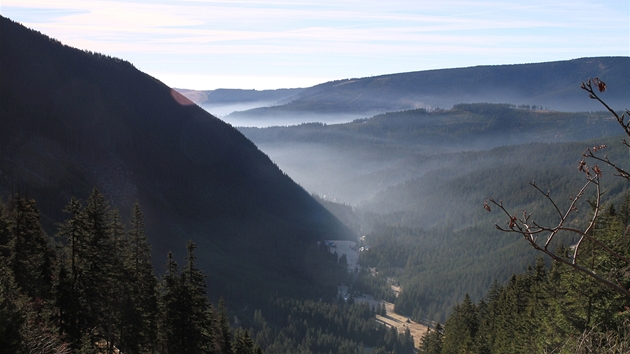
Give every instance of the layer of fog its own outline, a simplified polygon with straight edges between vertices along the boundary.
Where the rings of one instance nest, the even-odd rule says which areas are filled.
[[[472,171],[494,166],[496,162],[483,158],[484,152],[497,147],[539,142],[553,142],[568,141],[561,136],[556,135],[545,141],[541,141],[541,136],[528,132],[519,133],[517,139],[506,136],[497,136],[491,139],[485,136],[458,142],[446,141],[441,144],[427,141],[409,142],[396,141],[392,139],[371,137],[359,137],[348,132],[334,132],[337,134],[320,135],[316,133],[312,135],[290,134],[283,129],[297,129],[276,127],[262,130],[241,128],[242,132],[255,143],[274,162],[295,181],[308,191],[330,200],[354,206],[367,205],[375,196],[388,188],[410,181],[419,179],[438,171],[444,171],[439,178],[443,180],[457,177]],[[389,212],[405,209],[406,206],[390,205]],[[257,135],[270,129],[275,133]],[[528,147],[524,147],[522,153],[526,153]],[[577,159],[581,151],[576,151]],[[340,140],[346,144],[339,144]]]
[[[410,148],[409,154],[399,153],[389,153],[378,155],[358,150],[345,150],[320,144],[292,142],[290,143],[262,143],[257,145],[275,163],[296,182],[308,191],[335,202],[356,206],[363,204],[385,189],[413,179],[421,177],[430,172],[444,169],[458,172],[449,173],[449,178],[466,172],[458,167],[457,162],[450,159],[455,155],[449,154],[438,154],[434,151],[428,151],[424,154],[413,153]]]
[[[339,124],[348,123],[365,116],[358,114],[307,114],[288,114],[284,115],[280,114],[272,117],[262,117],[243,115],[231,115],[220,117],[221,119],[235,127],[254,127],[261,128],[279,126],[284,127],[310,123]]]
[[[274,104],[276,102],[264,101],[257,101],[253,102],[243,102],[220,104],[202,104],[199,106],[216,117],[223,119],[230,114],[234,112],[247,110],[255,108],[264,107],[268,107]],[[229,120],[228,123],[233,124]]]

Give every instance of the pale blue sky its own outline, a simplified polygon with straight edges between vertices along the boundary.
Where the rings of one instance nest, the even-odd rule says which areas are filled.
[[[374,0],[349,1],[339,0],[237,0],[233,1],[201,0],[166,1],[123,0],[1,0],[0,14],[72,46],[122,58],[173,87],[197,89],[233,88],[260,89],[309,86],[331,80],[430,69],[553,61],[592,56],[630,56],[630,4],[629,0],[611,1],[573,0],[569,1],[507,0],[474,1]]]

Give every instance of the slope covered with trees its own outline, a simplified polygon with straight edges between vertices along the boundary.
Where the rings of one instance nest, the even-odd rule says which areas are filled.
[[[179,247],[192,237],[197,241],[198,268],[208,271],[211,297],[216,300],[222,293],[228,303],[248,303],[263,301],[272,294],[283,293],[289,296],[335,297],[334,285],[310,271],[309,259],[318,264],[328,264],[313,255],[308,255],[309,246],[324,238],[350,238],[353,234],[297,185],[251,142],[236,130],[204,111],[176,92],[122,60],[71,48],[1,16],[0,21],[0,154],[0,192],[7,195],[17,188],[28,191],[28,195],[39,201],[44,229],[53,234],[55,222],[61,222],[64,216],[61,211],[71,196],[87,197],[95,184],[120,208],[130,208],[137,198],[143,206],[146,226],[156,256],[161,257],[172,249],[176,260],[182,261],[184,254]]]
[[[252,117],[295,116],[311,114],[329,115],[354,114],[357,118],[381,113],[419,108],[449,108],[455,104],[483,102],[541,106],[556,110],[573,111],[588,111],[601,108],[592,102],[583,100],[577,84],[590,77],[607,77],[609,85],[619,88],[608,101],[614,106],[622,106],[627,103],[630,96],[630,86],[625,78],[630,74],[630,57],[596,57],[544,63],[490,66],[433,70],[333,81],[311,87],[298,94],[287,104],[271,107],[258,108],[242,112],[236,112],[231,115],[235,117],[248,116]]]
[[[356,304],[339,299],[335,301],[303,300],[280,297],[268,300],[260,309],[228,313],[222,298],[216,308],[207,297],[206,274],[200,270],[196,250],[198,245],[190,239],[186,245],[185,264],[181,267],[170,252],[166,255],[161,276],[155,277],[151,262],[151,247],[145,233],[144,216],[137,203],[132,207],[128,223],[123,222],[118,210],[110,205],[104,195],[95,188],[86,201],[71,198],[64,210],[65,220],[57,226],[55,237],[47,236],[40,224],[40,216],[35,201],[22,195],[14,195],[0,206],[0,348],[10,353],[53,353],[58,354],[81,353],[192,353],[243,354],[266,353],[373,353],[413,354],[414,342],[409,331],[399,333],[375,321],[375,309],[366,304]],[[328,258],[338,258],[321,243],[320,250]],[[341,272],[325,273],[326,266],[316,270],[331,278]],[[340,271],[345,272],[346,265],[339,262]]]
[[[624,353],[630,351],[630,340],[628,298],[603,286],[592,278],[577,272],[557,261],[549,268],[540,260],[526,272],[512,276],[506,284],[495,283],[484,298],[475,304],[467,295],[454,309],[443,326],[437,326],[424,338],[420,353],[522,353],[545,352],[568,353]],[[598,220],[598,224],[592,235],[626,257],[630,255],[628,251],[627,233],[630,220],[630,198],[627,194],[625,200],[617,207],[610,203]],[[619,271],[617,281],[625,286],[630,285],[626,264],[604,252],[593,242],[586,240],[582,261],[601,275]],[[573,256],[570,248],[561,245],[557,252],[568,260]]]
[[[485,150],[503,146],[539,142],[554,142],[575,141],[612,136],[618,133],[616,122],[605,112],[585,113],[575,113],[540,110],[506,104],[480,104],[460,104],[449,110],[428,111],[423,109],[388,113],[344,124],[308,124],[286,127],[252,128],[238,128],[242,133],[254,142],[288,173],[310,192],[334,197],[343,202],[354,204],[367,199],[385,188],[448,166],[457,159],[457,164],[466,163],[467,157],[455,152]]]
[[[111,207],[103,195],[96,188],[85,202],[72,198],[64,209],[67,219],[58,226],[58,231],[54,239],[45,233],[40,224],[40,215],[34,200],[16,194],[2,204],[0,213],[0,346],[6,353],[112,353],[119,350],[126,353],[249,353],[260,352],[251,341],[242,346],[244,334],[230,328],[226,310],[221,302],[217,311],[207,297],[205,276],[198,266],[195,242],[189,241],[187,245],[186,264],[180,268],[169,251],[165,266],[166,272],[160,279],[155,276],[151,262],[151,249],[144,231],[144,217],[137,203],[133,206],[128,226],[124,224],[117,209]]]

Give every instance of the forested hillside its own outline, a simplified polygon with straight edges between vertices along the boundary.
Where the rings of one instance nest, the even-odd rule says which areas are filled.
[[[166,272],[158,278],[154,274],[151,257],[151,248],[145,233],[144,216],[138,204],[132,206],[128,223],[123,223],[120,212],[108,203],[106,197],[95,188],[85,202],[72,198],[64,208],[65,220],[59,224],[54,238],[47,235],[40,224],[40,214],[35,201],[23,195],[13,195],[0,205],[0,335],[0,347],[4,353],[125,353],[262,353],[245,331],[233,331],[222,299],[217,310],[206,296],[206,275],[200,270],[196,252],[197,246],[191,239],[186,245],[185,266],[179,267],[171,252],[161,258]]]
[[[51,235],[64,216],[61,211],[71,197],[86,198],[95,185],[115,204],[129,209],[137,199],[143,206],[147,231],[154,250],[154,259],[161,259],[171,249],[177,261],[183,260],[182,245],[191,238],[196,240],[199,267],[208,273],[209,295],[216,301],[222,294],[228,303],[242,305],[266,301],[271,294],[312,298],[335,298],[335,282],[310,271],[313,266],[335,268],[311,250],[318,240],[330,238],[352,238],[352,233],[296,184],[250,141],[232,127],[209,114],[157,80],[137,70],[129,62],[71,48],[2,17],[0,21],[0,126],[0,194],[8,195],[19,189],[39,201],[43,226]]]
[[[534,250],[524,246],[519,237],[498,233],[492,224],[505,225],[505,219],[486,212],[482,202],[489,197],[509,201],[510,210],[538,211],[536,222],[544,223],[553,219],[553,208],[529,183],[535,180],[537,185],[557,196],[574,195],[582,184],[584,176],[577,171],[581,155],[588,147],[607,145],[604,154],[614,160],[624,160],[627,152],[619,137],[611,137],[619,132],[618,123],[609,112],[587,112],[575,113],[551,111],[538,106],[479,103],[455,105],[451,110],[432,110],[420,109],[389,113],[344,124],[306,124],[288,127],[238,128],[255,142],[300,183],[320,197],[320,202],[360,234],[365,234],[364,243],[369,249],[360,254],[360,265],[368,270],[361,272],[352,287],[355,291],[368,293],[395,303],[395,311],[418,321],[444,321],[455,304],[468,294],[472,301],[480,300],[494,281],[505,282],[514,274],[522,273],[537,258]],[[615,171],[608,169],[604,171],[605,201],[619,204],[627,187],[623,181],[611,178]],[[576,222],[587,220],[588,208],[582,207]],[[390,288],[392,284],[400,286],[401,293],[396,297]],[[570,200],[560,200],[560,206],[567,204]],[[582,101],[590,101],[582,92]]]
[[[389,113],[344,124],[327,125],[314,123],[287,127],[252,128],[238,129],[270,156],[279,166],[310,192],[328,196],[344,203],[355,204],[368,199],[388,187],[452,166],[460,166],[473,158],[492,164],[492,158],[498,157],[504,161],[512,152],[468,155],[454,152],[486,150],[502,146],[538,142],[551,142],[574,141],[612,136],[618,134],[617,122],[607,112],[585,113],[575,113],[548,111],[504,104],[460,104],[449,110],[428,111],[424,109]],[[576,147],[575,154],[580,154],[584,147]],[[469,169],[461,167],[459,174],[467,173]]]
[[[138,203],[133,205],[129,218],[123,218],[118,209],[109,204],[106,197],[95,188],[86,201],[71,198],[63,210],[65,218],[57,227],[54,237],[47,235],[40,223],[40,214],[35,201],[17,193],[0,204],[0,347],[8,353],[201,353],[242,354],[267,353],[320,353],[337,352],[363,354],[364,349],[376,354],[394,353],[409,354],[414,353],[414,342],[409,332],[401,333],[375,322],[375,308],[342,300],[332,301],[291,299],[283,296],[269,299],[251,314],[246,308],[229,314],[222,299],[216,308],[207,297],[206,273],[200,270],[196,243],[190,239],[186,245],[185,265],[179,266],[171,251],[163,257],[163,275],[156,277],[152,266],[151,249],[145,230],[144,216]],[[340,268],[333,272],[323,264],[316,265],[314,271],[336,283],[344,282],[345,264],[337,263],[337,255],[329,252],[323,241],[315,251],[321,259],[331,261]]]
[[[487,212],[483,207],[484,200],[491,197],[505,202],[506,207],[517,212],[525,210],[536,212],[535,222],[543,224],[555,221],[554,207],[529,183],[533,181],[541,188],[557,198],[559,207],[564,209],[571,201],[560,197],[575,195],[584,182],[584,176],[578,170],[581,153],[588,147],[606,144],[605,155],[614,160],[622,160],[628,151],[621,143],[622,136],[574,143],[532,144],[501,147],[486,151],[439,155],[441,159],[451,162],[447,166],[420,177],[386,189],[370,200],[353,207],[335,204],[327,200],[321,202],[343,220],[365,235],[363,243],[370,248],[360,254],[361,267],[377,269],[378,274],[362,273],[355,284],[356,289],[396,303],[396,312],[407,315],[417,321],[444,321],[454,303],[461,301],[466,293],[475,301],[481,299],[494,281],[505,282],[513,274],[521,273],[534,262],[537,253],[522,243],[522,236],[500,233],[494,227],[494,223],[505,227],[507,218],[503,215]],[[606,191],[601,200],[619,205],[628,186],[624,181],[614,177],[613,169],[603,169],[602,181]],[[579,209],[575,219],[578,224],[588,219],[589,208],[585,203]],[[395,298],[389,286],[393,278],[403,291]],[[589,190],[586,198],[593,198],[594,190]]]
[[[484,298],[475,303],[467,295],[455,308],[443,326],[437,325],[424,339],[419,352],[427,354],[456,353],[542,353],[546,352],[563,353],[626,353],[630,351],[630,324],[629,298],[606,288],[593,279],[557,262],[548,268],[540,258],[528,271],[511,277],[505,284],[495,283]],[[610,204],[599,218],[593,237],[609,246],[622,257],[629,257],[627,232],[630,221],[630,196],[626,194],[625,200],[616,205]],[[630,286],[626,263],[621,259],[607,254],[595,243],[587,240],[581,254],[581,262],[590,266],[598,273],[615,278],[618,283],[626,287]],[[569,260],[573,256],[570,248],[560,248],[559,253]]]
[[[610,86],[617,88],[608,101],[612,106],[625,106],[630,100],[630,85],[625,78],[630,75],[630,57],[598,57],[543,63],[489,66],[433,70],[333,81],[311,87],[298,94],[287,104],[232,113],[233,118],[244,117],[261,118],[318,115],[325,119],[344,114],[363,117],[381,113],[419,108],[433,109],[439,107],[449,109],[455,104],[484,102],[495,103],[509,103],[519,105],[533,105],[555,110],[570,111],[588,111],[601,109],[597,104],[582,99],[579,88],[579,83],[591,77],[605,78]]]

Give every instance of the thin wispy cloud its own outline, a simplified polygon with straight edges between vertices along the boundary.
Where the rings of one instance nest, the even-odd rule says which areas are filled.
[[[572,59],[576,57],[607,55],[629,55],[629,10],[626,1],[605,1],[597,3],[582,1],[535,1],[524,4],[519,1],[327,1],[213,1],[203,0],[167,1],[114,1],[92,0],[76,1],[2,0],[0,13],[70,45],[123,58],[158,78],[189,77],[195,73],[200,77],[253,77],[255,69],[269,88],[276,85],[270,78],[292,82],[289,78],[318,79],[342,78],[446,67]],[[203,88],[217,88],[215,83],[209,82]],[[174,62],[191,64],[172,66]]]

